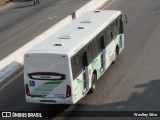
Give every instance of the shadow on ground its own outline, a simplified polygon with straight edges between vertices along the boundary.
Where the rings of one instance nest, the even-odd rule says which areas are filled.
[[[90,117],[91,113],[94,115],[92,116],[97,116],[94,114],[97,114],[102,111],[160,111],[160,91],[160,80],[153,80],[149,83],[136,85],[135,88],[144,88],[144,92],[142,93],[138,93],[136,92],[132,93],[132,94],[128,100],[124,101],[107,104],[97,105],[78,104],[74,105],[74,107],[75,109],[66,116],[69,117],[76,116],[72,114],[76,113],[78,117],[79,116],[88,117],[86,116]],[[88,112],[80,112],[82,111],[90,111]],[[113,112],[113,117],[114,115],[114,114],[118,114]],[[95,111],[94,112],[90,112],[93,111]],[[96,110],[98,112],[96,113]],[[119,120],[121,118],[117,119]],[[79,112],[74,112],[77,111]],[[71,118],[68,119],[70,120]],[[68,120],[67,118],[66,119]]]

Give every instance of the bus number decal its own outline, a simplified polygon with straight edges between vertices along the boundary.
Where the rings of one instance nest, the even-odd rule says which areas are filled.
[[[55,94],[55,98],[65,98],[65,94]]]

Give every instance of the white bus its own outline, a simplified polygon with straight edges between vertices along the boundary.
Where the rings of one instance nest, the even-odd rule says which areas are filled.
[[[32,103],[55,104],[74,104],[83,97],[90,91],[92,92],[95,90],[96,82],[109,66],[115,61],[117,57],[122,51],[124,47],[124,33],[123,26],[122,15],[120,11],[107,10],[98,10],[92,11],[86,13],[80,17],[74,20],[70,24],[63,28],[55,34],[47,39],[43,42],[33,48],[24,55],[24,81],[26,101]]]

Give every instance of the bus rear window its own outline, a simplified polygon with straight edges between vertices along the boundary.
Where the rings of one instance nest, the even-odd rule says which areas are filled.
[[[28,75],[31,79],[40,80],[62,80],[66,79],[66,75],[64,74],[57,73],[51,72],[36,72],[34,73],[29,73]]]

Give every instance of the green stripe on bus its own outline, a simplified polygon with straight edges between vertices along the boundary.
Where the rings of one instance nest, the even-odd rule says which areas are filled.
[[[77,78],[76,80],[81,81],[83,80]]]
[[[94,67],[97,63],[98,59],[94,59],[96,60],[93,60],[92,64]]]
[[[84,80],[77,79],[77,80],[79,84],[84,82],[82,81]]]
[[[44,84],[38,87],[39,88],[53,88],[58,87],[56,86],[60,84]]]
[[[45,84],[59,84],[64,81],[53,81],[44,83]]]
[[[94,60],[92,64],[90,65],[92,65],[92,69],[97,69],[97,65],[98,67],[100,65],[100,61],[101,60],[98,59]]]
[[[115,43],[116,44],[120,43],[119,42],[119,36],[118,36],[113,40]]]

